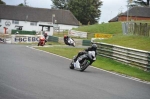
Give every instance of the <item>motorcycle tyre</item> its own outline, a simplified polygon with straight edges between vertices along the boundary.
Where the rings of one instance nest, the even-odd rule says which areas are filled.
[[[84,64],[83,63],[83,67],[81,64],[81,70],[80,71],[82,72],[88,67],[90,63],[88,62],[86,61],[88,60],[83,60],[87,62]]]
[[[69,67],[71,68],[69,69],[74,69],[74,65],[72,64],[73,62],[74,61],[71,62]]]

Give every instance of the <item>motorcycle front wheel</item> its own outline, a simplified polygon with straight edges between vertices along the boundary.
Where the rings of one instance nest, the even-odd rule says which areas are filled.
[[[69,68],[70,66],[70,69],[74,69],[73,61],[72,59],[72,63],[71,61]]]

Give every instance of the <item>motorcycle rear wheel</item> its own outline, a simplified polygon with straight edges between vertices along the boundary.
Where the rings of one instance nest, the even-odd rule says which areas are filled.
[[[81,70],[80,71],[82,72],[89,66],[90,62],[89,62],[85,59],[81,65]]]

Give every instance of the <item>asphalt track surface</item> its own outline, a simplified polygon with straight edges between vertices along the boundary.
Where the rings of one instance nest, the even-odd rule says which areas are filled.
[[[76,70],[70,70],[69,67],[71,60],[41,51],[33,49],[24,45],[1,44],[0,45],[0,99],[150,99],[150,84],[145,83],[126,78],[121,76],[115,75],[111,73],[91,67],[88,67],[85,72],[81,72]]]

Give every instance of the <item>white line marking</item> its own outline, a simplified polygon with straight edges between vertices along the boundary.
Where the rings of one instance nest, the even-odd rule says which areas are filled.
[[[141,80],[141,79],[129,76],[122,74],[121,74],[114,72],[109,71],[102,69],[92,66],[89,67],[91,67],[105,72],[119,76],[125,78],[133,80],[139,82],[145,83],[146,84],[150,84],[150,82]],[[52,53],[41,50],[31,47],[27,46],[26,47],[36,50],[50,54],[63,58],[70,60],[72,59],[70,59],[65,57]]]

